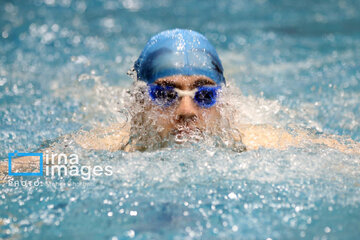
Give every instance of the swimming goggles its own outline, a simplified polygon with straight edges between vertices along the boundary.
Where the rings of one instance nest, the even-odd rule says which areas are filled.
[[[192,90],[182,90],[169,86],[163,86],[155,84],[149,84],[149,95],[152,100],[157,104],[162,106],[167,107],[173,104],[178,98],[178,97],[189,96],[197,103],[197,105],[203,108],[209,108],[213,106],[216,102],[217,96],[218,96],[218,92],[221,87],[219,86],[203,86],[196,88]]]

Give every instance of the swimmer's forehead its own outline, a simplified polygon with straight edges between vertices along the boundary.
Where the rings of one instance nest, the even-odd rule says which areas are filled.
[[[205,76],[199,76],[195,75],[191,76],[177,75],[173,75],[175,76],[171,76],[157,79],[155,82],[155,84],[170,86],[177,88],[195,88],[206,85],[216,85],[216,83],[211,79]]]

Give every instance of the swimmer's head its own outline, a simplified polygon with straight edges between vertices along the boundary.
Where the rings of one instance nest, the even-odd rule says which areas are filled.
[[[197,75],[205,76],[211,79],[217,84],[225,83],[225,79],[223,75],[223,67],[215,49],[207,39],[201,34],[195,31],[180,29],[174,29],[165,31],[164,31],[152,37],[147,43],[140,56],[137,60],[134,65],[137,75],[137,79],[149,83],[154,83],[157,79],[177,75],[190,76]]]
[[[133,64],[137,74],[137,81],[141,86],[146,85],[147,91],[142,91],[136,96],[143,96],[146,98],[138,102],[144,102],[144,108],[139,110],[139,112],[133,120],[133,125],[142,126],[149,126],[144,134],[139,134],[140,138],[155,129],[161,138],[174,137],[178,140],[201,136],[206,131],[219,127],[220,114],[218,100],[221,91],[221,87],[225,84],[225,79],[223,75],[223,67],[215,49],[205,37],[199,33],[189,30],[175,29],[162,32],[156,35],[149,40],[137,61]]]

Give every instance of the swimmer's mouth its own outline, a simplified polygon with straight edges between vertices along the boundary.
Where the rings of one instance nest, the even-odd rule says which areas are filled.
[[[179,126],[172,131],[172,135],[184,134],[189,135],[194,134],[201,133],[201,129],[197,127],[183,126]]]
[[[202,132],[200,128],[196,127],[179,127],[175,129],[170,133],[175,137],[175,142],[180,143],[190,141],[200,141],[198,140],[202,139]]]

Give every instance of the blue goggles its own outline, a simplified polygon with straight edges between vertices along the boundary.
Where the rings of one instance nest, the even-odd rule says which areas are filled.
[[[216,103],[218,95],[218,91],[222,88],[219,86],[201,86],[192,90],[183,90],[169,86],[163,86],[155,84],[149,84],[149,95],[152,100],[157,104],[161,106],[167,107],[173,105],[179,97],[188,96],[192,97],[197,104],[199,106],[203,108],[210,108]]]

